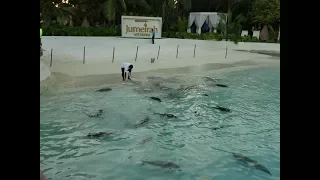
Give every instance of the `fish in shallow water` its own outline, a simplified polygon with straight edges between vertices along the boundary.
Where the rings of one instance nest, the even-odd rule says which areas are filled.
[[[165,168],[171,168],[169,169],[174,168],[181,168],[176,164],[171,162],[165,161],[142,161],[142,165],[140,166],[143,166],[145,164],[149,164],[151,165],[160,167]]]
[[[96,91],[97,92],[107,92],[113,90],[110,88],[103,88]]]
[[[212,108],[217,109],[221,111],[227,112],[231,112],[232,111],[228,108],[217,106],[216,107],[212,107]]]
[[[272,175],[270,171],[263,165],[254,160],[251,159],[241,154],[235,153],[233,153],[233,156],[235,159],[243,164],[248,167],[254,167],[259,170],[264,172],[270,175]]]
[[[150,98],[159,102],[162,102],[160,98],[154,97],[150,97]]]
[[[172,118],[176,118],[178,117],[172,114],[164,113],[153,113],[159,115],[162,117]]]
[[[108,136],[114,133],[101,132],[97,132],[99,133],[90,133],[86,136],[89,137],[97,137]]]

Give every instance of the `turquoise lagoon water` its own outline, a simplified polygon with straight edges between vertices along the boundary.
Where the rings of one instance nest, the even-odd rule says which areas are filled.
[[[61,180],[101,179],[133,180],[152,179],[174,180],[181,179],[185,180],[202,179],[244,180],[257,179],[280,179],[280,67],[266,67],[240,71],[228,72],[218,75],[218,82],[230,86],[226,88],[218,87],[200,77],[184,77],[190,78],[189,83],[196,83],[196,87],[177,90],[178,84],[177,78],[169,84],[161,83],[175,89],[160,90],[159,83],[150,83],[158,88],[150,92],[144,85],[132,84],[122,84],[114,86],[111,92],[94,92],[100,88],[85,89],[74,89],[64,92],[46,93],[40,97],[40,165],[48,179]],[[269,169],[273,176],[252,167],[245,166],[234,159],[232,154],[212,149],[217,148],[236,153],[240,153],[262,164]],[[159,160],[173,162],[180,166],[180,170],[172,169],[166,169],[149,165],[140,166],[142,160]],[[86,134],[101,131],[112,132],[112,136],[96,138],[89,138]],[[153,114],[153,112],[177,114],[178,119],[169,119]],[[151,117],[149,124],[136,128],[132,126],[147,116]],[[101,108],[104,112],[100,118],[90,118],[83,113],[96,113]],[[231,108],[232,112],[228,113],[210,108],[215,105]],[[162,99],[161,103],[151,100],[148,96],[156,96]],[[152,137],[151,141],[140,143],[145,139]]]

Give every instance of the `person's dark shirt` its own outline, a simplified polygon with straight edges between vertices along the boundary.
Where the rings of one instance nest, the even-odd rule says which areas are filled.
[[[42,23],[40,23],[40,28],[42,28]],[[42,20],[40,16],[40,22]]]

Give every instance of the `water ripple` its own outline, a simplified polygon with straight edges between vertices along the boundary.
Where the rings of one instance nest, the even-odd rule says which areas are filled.
[[[231,72],[219,75],[219,83],[227,84],[229,88],[215,87],[213,82],[206,82],[201,76],[188,76],[188,82],[185,76],[171,78],[153,78],[160,82],[167,80],[171,83],[162,83],[162,85],[170,85],[171,90],[151,92],[147,95],[138,91],[139,85],[133,84],[129,86],[122,85],[113,87],[113,91],[107,93],[97,93],[90,90],[75,90],[53,94],[47,93],[40,98],[40,165],[48,179],[68,179],[72,180],[85,179],[178,179],[221,179],[225,180],[232,179],[280,179],[280,83],[279,69],[273,68],[252,69],[236,72]],[[235,153],[240,153],[264,165],[272,172],[273,176],[252,168],[245,167],[234,159],[232,154],[212,149],[216,148]],[[165,169],[148,165],[140,166],[142,160],[158,160],[174,162],[180,166],[181,171],[170,169]],[[90,138],[86,135],[91,132],[112,132],[112,135],[98,138]],[[82,112],[94,112],[99,109],[103,109],[103,115],[99,118],[89,118]],[[177,116],[176,120],[152,114],[153,112],[164,113],[171,113]],[[147,116],[151,119],[148,123],[137,128],[132,126]],[[233,112],[227,113],[211,108],[216,105],[230,108]],[[162,103],[152,101],[147,97],[152,95],[162,98]],[[185,90],[181,91],[177,83],[184,83]],[[198,86],[191,86],[194,82]],[[148,138],[147,142],[141,143]],[[211,77],[215,77],[214,73]]]

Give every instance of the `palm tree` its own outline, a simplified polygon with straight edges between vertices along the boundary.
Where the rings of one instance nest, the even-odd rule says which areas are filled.
[[[104,0],[69,0],[69,3],[74,5],[76,10],[76,14],[77,22],[78,25],[83,24],[85,23],[83,22],[89,21],[92,25],[96,22],[100,20],[100,17],[102,8],[101,4],[104,3]]]
[[[70,16],[75,14],[75,9],[71,6],[63,3],[62,0],[40,0],[40,11],[42,14],[42,16],[45,21],[46,22],[50,24],[53,17],[56,17],[58,21],[63,21],[68,20]]]
[[[151,9],[150,7],[145,0],[106,0],[103,4],[102,6],[102,10],[105,16],[108,20],[108,21],[113,22],[113,26],[115,24],[116,14],[117,13],[123,13],[127,12],[127,5],[131,5],[135,7],[138,6],[139,6],[142,8],[149,10]]]

